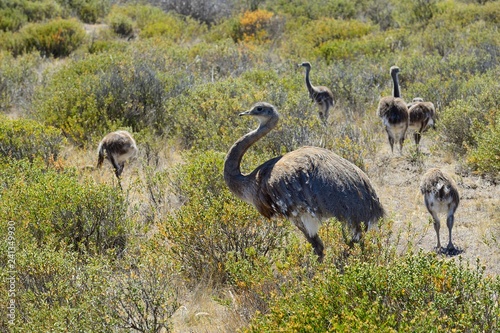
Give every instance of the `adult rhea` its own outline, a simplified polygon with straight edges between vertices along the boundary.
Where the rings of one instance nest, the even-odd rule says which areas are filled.
[[[301,230],[321,261],[324,256],[324,244],[317,233],[323,220],[334,217],[346,224],[353,233],[353,241],[358,241],[363,230],[373,224],[384,215],[384,210],[374,189],[367,175],[353,164],[327,149],[307,146],[269,160],[256,168],[253,172],[245,175],[241,173],[240,166],[243,156],[250,146],[270,132],[278,123],[279,115],[275,107],[269,103],[258,102],[248,111],[239,114],[242,116],[254,116],[259,122],[259,126],[236,141],[227,154],[224,166],[224,179],[231,192],[241,199],[255,206],[259,213],[268,218],[281,216],[289,219]]]

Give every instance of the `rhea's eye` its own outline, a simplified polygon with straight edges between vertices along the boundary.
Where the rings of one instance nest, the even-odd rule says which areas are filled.
[[[262,107],[257,107],[257,111],[262,111]]]

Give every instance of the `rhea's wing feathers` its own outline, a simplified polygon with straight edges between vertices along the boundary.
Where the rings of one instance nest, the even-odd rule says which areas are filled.
[[[459,196],[458,192],[457,187],[454,181],[437,168],[432,169],[428,170],[422,179],[420,186],[421,193],[425,195],[429,194],[433,194],[441,200],[448,197],[452,197],[455,203],[459,204]]]
[[[373,209],[379,209],[377,216],[383,215],[383,209],[372,205],[374,199],[378,202],[376,195],[368,179],[363,172],[346,160],[325,149],[309,147],[304,147],[285,155],[273,164],[263,165],[259,172],[258,179],[261,189],[256,205],[259,211],[268,210],[268,216],[281,215],[292,217],[306,212],[321,219],[335,216],[341,220],[346,220],[348,216],[351,222],[362,221],[368,221],[372,215]]]
[[[409,116],[408,111],[406,104],[403,100],[399,98],[389,97],[384,97],[380,100],[377,112],[378,116],[387,120],[389,124],[395,124],[407,121]]]
[[[409,109],[410,123],[418,123],[424,121],[428,116],[424,109],[420,103],[416,104],[415,104]]]
[[[333,100],[333,94],[330,89],[324,86],[319,86],[315,88],[314,97],[317,102],[318,101]]]
[[[124,154],[128,152],[133,145],[133,143],[129,138],[125,136],[118,135],[113,138],[113,140],[109,140],[106,147],[108,151],[119,154]]]

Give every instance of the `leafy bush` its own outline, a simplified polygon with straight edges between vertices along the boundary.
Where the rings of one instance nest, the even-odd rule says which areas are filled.
[[[153,3],[167,12],[173,11],[184,16],[193,18],[203,23],[210,25],[215,24],[221,20],[231,15],[236,4],[234,1],[228,0],[194,0],[190,1],[168,0],[154,0]]]
[[[88,179],[80,183],[78,175],[72,170],[64,170],[60,171],[42,166],[40,163],[28,163],[24,160],[18,161],[10,160],[2,163],[2,171],[0,175],[0,182],[3,186],[2,191],[2,200],[0,204],[0,217],[6,221],[15,221],[16,225],[28,229],[33,241],[40,246],[52,246],[59,247],[58,243],[63,243],[73,250],[91,253],[102,253],[109,249],[120,251],[124,249],[127,238],[128,221],[126,215],[126,203],[122,193],[115,188],[105,185],[99,185]]]
[[[38,68],[44,63],[36,54],[28,54],[15,58],[6,52],[0,52],[0,111],[5,112],[9,112],[14,111],[21,114],[29,108],[38,79]]]
[[[59,154],[65,141],[60,130],[50,126],[45,126],[33,120],[23,119],[14,120],[4,116],[0,116],[0,154],[17,159],[28,159],[32,161],[38,157],[40,157],[47,163],[58,159]]]
[[[113,31],[119,35],[123,37],[127,37],[132,35],[133,34],[134,26],[132,19],[124,15],[120,14],[116,14],[112,13],[107,18],[107,20]]]
[[[83,22],[87,23],[94,24],[107,15],[110,10],[110,0],[78,0],[76,1],[72,1],[72,6],[76,11],[78,16]]]
[[[224,155],[211,151],[205,151],[202,156],[196,152],[190,153],[186,160],[186,164],[177,168],[173,176],[173,185],[176,190],[176,194],[181,197],[184,203],[180,209],[172,213],[160,227],[161,233],[172,245],[173,256],[181,265],[183,273],[191,282],[210,281],[216,284],[226,282],[228,278],[228,273],[225,268],[229,255],[235,260],[243,259],[254,253],[259,256],[270,255],[272,251],[280,247],[287,232],[280,221],[274,220],[269,221],[259,215],[255,209],[249,205],[242,202],[229,192],[223,181],[223,161]]]
[[[271,12],[264,10],[260,10],[258,9],[254,11],[247,11],[242,14],[239,19],[239,25],[234,34],[233,40],[237,41],[242,40],[246,42],[250,42],[254,41],[259,42],[263,42],[268,39],[268,33],[266,29],[270,24],[274,14]]]
[[[41,0],[37,1],[19,0],[4,0],[0,5],[0,30],[9,31],[17,31],[23,25],[28,22],[39,22],[62,16],[63,10],[59,3],[53,0]]]
[[[170,13],[166,13],[162,16],[154,19],[155,20],[150,19],[145,23],[144,23],[140,33],[140,37],[149,38],[159,36],[165,37],[177,42],[188,40],[195,39],[206,32],[206,27],[202,25],[190,18],[181,17]]]
[[[0,8],[0,30],[5,31],[15,31],[19,30],[21,26],[25,24],[28,20],[26,14],[21,10],[17,8]]]
[[[368,262],[351,261],[341,274],[337,269],[328,268],[315,274],[312,279],[283,285],[281,292],[275,296],[271,302],[270,311],[266,314],[258,314],[245,332],[282,331],[305,331],[309,332],[330,331],[427,332],[439,327],[446,331],[475,329],[495,332],[499,327],[498,317],[500,311],[497,304],[500,280],[485,277],[481,267],[472,268],[461,262],[441,260],[434,255],[425,255],[420,253],[408,255],[387,266]]]
[[[116,273],[109,277],[109,290],[99,310],[116,326],[143,332],[172,332],[172,316],[179,306],[176,282],[177,275],[169,258],[148,249],[144,252],[134,253],[134,257],[128,257],[118,263]]]
[[[477,143],[477,147],[471,147],[468,149],[467,162],[476,170],[483,175],[486,174],[496,180],[500,179],[500,114],[497,110],[496,115],[496,119],[494,119],[494,114],[490,115],[490,120],[488,125],[483,127],[479,130],[475,131],[474,138]]]
[[[155,59],[144,54],[132,54],[122,53],[116,54],[112,57],[106,53],[89,56],[86,60],[78,62],[70,62],[53,76],[47,77],[48,83],[37,91],[36,100],[40,101],[34,115],[49,124],[59,128],[72,140],[78,144],[83,145],[102,137],[107,132],[118,127],[130,127],[134,132],[138,132],[145,128],[149,128],[159,134],[168,129],[166,121],[167,115],[164,110],[164,103],[171,94],[178,93],[174,90],[180,80],[186,79],[174,73],[174,77],[166,77],[160,70],[164,64],[164,59]]]
[[[64,247],[57,249],[53,246],[40,247],[34,242],[20,242],[24,237],[24,226],[20,224],[15,224],[16,249],[15,254],[15,308],[15,317],[14,324],[8,323],[5,315],[0,320],[0,325],[4,331],[13,332],[58,331],[64,330],[79,331],[77,330],[108,332],[107,317],[101,315],[96,306],[106,293],[108,269],[104,257],[87,264],[83,263],[77,254]],[[7,301],[7,291],[5,282],[0,288],[0,296],[3,301]],[[1,269],[0,275],[2,279],[11,277],[6,269]],[[7,261],[3,255],[0,261],[3,266]],[[3,241],[2,246],[2,254],[8,252],[3,249]]]
[[[40,52],[41,56],[46,57],[54,56],[55,58],[67,56],[77,49],[83,42],[86,35],[85,31],[82,26],[78,21],[74,20],[57,19],[44,23],[32,23],[25,26],[19,31],[21,41],[20,45],[12,44],[10,49],[15,56],[32,50],[36,50]]]

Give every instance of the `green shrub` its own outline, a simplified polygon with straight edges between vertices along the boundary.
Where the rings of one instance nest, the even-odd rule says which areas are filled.
[[[445,108],[439,116],[439,127],[441,130],[443,140],[448,143],[450,148],[455,152],[461,154],[465,154],[467,146],[475,146],[475,139],[472,130],[473,122],[482,115],[481,110],[477,108],[474,104],[469,101],[458,100],[457,102],[451,103],[449,107]]]
[[[167,13],[162,17],[157,18],[155,21],[151,20],[144,24],[143,28],[141,28],[140,37],[144,38],[148,38],[160,36],[168,38],[176,42],[179,42],[185,40],[195,39],[206,32],[206,27],[193,20],[194,19],[180,17]]]
[[[109,249],[120,251],[124,249],[127,239],[128,221],[126,215],[126,205],[124,195],[115,188],[105,185],[99,185],[86,178],[80,183],[78,175],[72,170],[65,169],[61,171],[43,166],[39,163],[29,163],[24,160],[18,161],[10,160],[2,163],[2,171],[0,175],[0,182],[4,185],[2,189],[2,200],[0,204],[0,217],[6,221],[14,221],[19,228],[24,228],[29,231],[33,241],[40,246],[52,246],[59,247],[58,243],[66,244],[70,248],[76,251],[92,253],[102,253]]]
[[[142,332],[172,332],[172,317],[179,307],[177,281],[177,272],[174,268],[169,257],[159,253],[155,250],[146,248],[145,251],[141,251],[126,258],[117,263],[116,272],[109,277],[109,290],[100,305],[99,310],[103,316],[114,325],[129,330],[134,330]]]
[[[174,0],[166,0],[161,3],[161,8],[167,12],[175,12],[183,16],[193,18],[196,20],[208,25],[212,25],[229,16],[233,13],[233,10],[239,3],[228,0],[194,0],[181,2]]]
[[[20,0],[4,0],[0,5],[0,30],[7,31],[18,31],[26,22],[40,22],[63,16],[63,11],[61,6],[57,1],[51,0],[40,0],[36,1]]]
[[[60,130],[50,126],[45,126],[33,120],[25,119],[11,119],[5,116],[0,116],[0,154],[4,156],[11,157],[17,159],[28,159],[32,161],[36,158],[41,157],[47,163],[57,160],[61,150],[65,141]]]
[[[85,31],[82,26],[78,21],[74,20],[57,19],[44,23],[34,23],[24,26],[20,31],[22,42],[22,50],[18,50],[12,49],[13,53],[23,53],[19,51],[25,51],[38,50],[43,57],[48,57],[52,56],[56,58],[67,56],[77,49],[83,42],[86,35]]]
[[[421,253],[408,255],[388,265],[353,260],[341,273],[335,269],[329,268],[317,273],[309,280],[283,285],[281,292],[272,299],[270,309],[267,314],[258,314],[245,332],[283,331],[324,332],[366,331],[375,332],[430,332],[438,327],[445,331],[461,331],[465,330],[496,331],[499,327],[498,318],[500,311],[496,302],[500,284],[499,279],[485,277],[483,269],[479,267],[472,268],[460,261],[441,260],[434,255],[425,255]]]
[[[24,25],[28,20],[28,18],[24,12],[18,8],[0,8],[0,30],[5,31],[16,31],[20,29],[22,25]]]
[[[127,37],[132,35],[133,34],[134,26],[132,19],[124,15],[120,14],[116,14],[112,13],[107,18],[108,23],[114,32],[119,35],[123,37]]]
[[[101,299],[105,298],[109,268],[103,260],[84,263],[75,252],[69,251],[64,247],[56,250],[53,246],[39,247],[36,243],[30,242],[17,243],[15,255],[16,266],[15,271],[15,311],[16,317],[13,324],[8,323],[6,314],[0,320],[0,326],[11,332],[29,332],[46,331],[61,332],[66,330],[75,331],[92,331],[109,332],[109,317],[103,316],[99,311],[102,307],[96,307]],[[16,242],[23,237],[23,224],[15,224],[15,231]],[[0,287],[0,293],[2,301],[8,301],[6,283]],[[3,280],[11,277],[7,270],[1,269],[0,275]],[[2,256],[0,261],[3,266],[8,261]],[[8,253],[4,249],[2,244],[2,253]]]
[[[6,113],[14,111],[18,114],[22,114],[29,108],[34,92],[36,86],[38,82],[38,69],[43,63],[42,59],[37,55],[33,54],[27,54],[22,56],[14,57],[7,52],[0,52],[0,111]]]
[[[86,23],[93,24],[97,23],[99,20],[104,18],[109,12],[111,7],[110,0],[81,0],[79,1],[73,1],[73,6],[76,7],[76,11],[78,16],[82,21]]]
[[[225,267],[230,254],[234,261],[248,257],[252,253],[258,256],[270,255],[272,251],[280,247],[287,232],[280,221],[274,220],[269,221],[264,218],[252,207],[236,198],[229,191],[223,181],[223,154],[211,151],[199,152],[194,151],[187,156],[186,164],[177,168],[173,176],[173,181],[172,185],[176,193],[181,199],[184,205],[170,215],[160,227],[160,232],[172,245],[173,256],[180,263],[184,275],[193,283],[208,280],[215,284],[222,283],[228,281],[228,272]]]
[[[167,76],[160,70],[164,64],[164,60],[141,54],[131,54],[127,52],[116,52],[111,58],[109,53],[99,53],[81,61],[69,62],[52,76],[47,77],[47,84],[36,93],[37,108],[34,112],[34,116],[39,118],[46,123],[61,129],[67,136],[77,144],[84,145],[101,138],[104,134],[113,129],[121,127],[130,127],[135,133],[147,128],[156,133],[161,134],[174,124],[165,122],[168,117],[164,109],[164,104],[168,97],[177,93],[176,89],[179,82],[186,78],[180,74],[174,73],[172,77]]]
[[[474,138],[477,143],[477,147],[469,147],[467,155],[467,163],[473,167],[479,174],[488,175],[495,180],[500,179],[500,113],[497,109],[495,118],[495,114],[493,114],[489,117],[490,119],[489,124],[474,132]]]
[[[62,13],[62,9],[57,1],[49,0],[44,0],[40,1],[22,1],[22,9],[27,16],[29,22],[40,22],[54,18],[61,17]]]
[[[441,9],[439,5],[440,0],[415,0],[411,1],[398,3],[399,6],[398,11],[399,20],[401,20],[400,25],[402,26],[407,24],[417,26],[426,26],[432,19],[434,17],[440,13]]]

